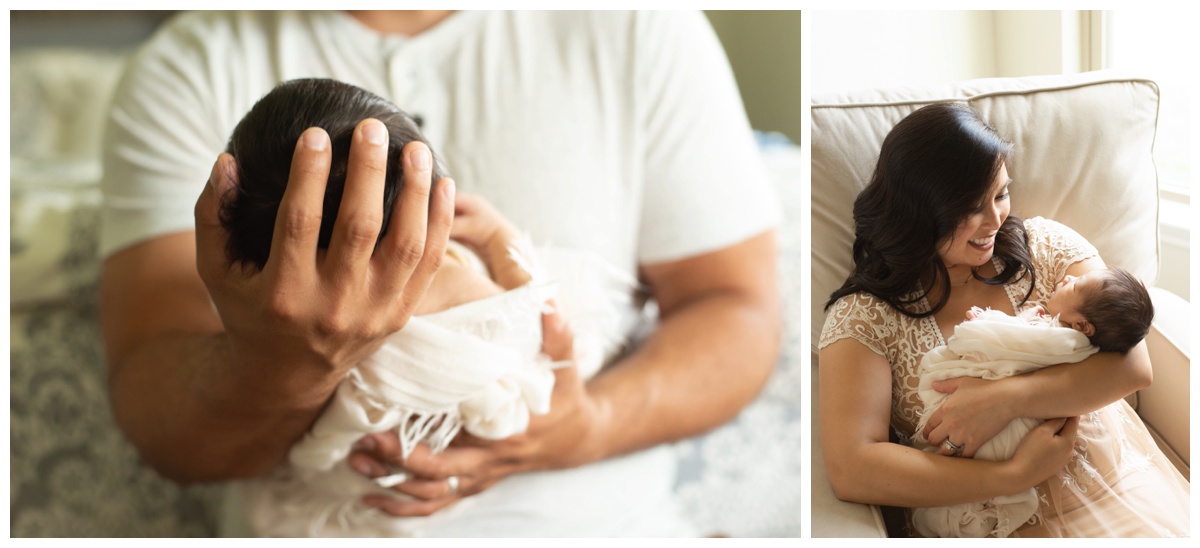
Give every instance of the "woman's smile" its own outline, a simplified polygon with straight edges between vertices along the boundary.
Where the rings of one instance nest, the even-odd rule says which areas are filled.
[[[981,238],[970,240],[967,242],[978,251],[986,251],[992,249],[994,246],[996,233],[992,233],[991,235]]]
[[[939,254],[947,267],[958,265],[981,266],[991,259],[994,249],[998,232],[1009,214],[1010,208],[1008,188],[1011,182],[1006,167],[1002,164],[998,169],[989,198],[960,222],[956,231],[939,246]]]

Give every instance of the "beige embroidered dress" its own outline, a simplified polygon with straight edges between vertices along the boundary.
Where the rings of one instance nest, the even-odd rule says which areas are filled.
[[[1188,536],[1190,485],[1159,450],[1140,419],[1124,399],[1082,416],[1073,459],[1065,470],[1036,487],[1040,506],[1031,519],[1010,535],[1014,537],[1137,537]],[[893,378],[891,425],[904,437],[912,437],[923,410],[917,392],[921,356],[945,342],[933,317],[916,319],[905,316],[870,294],[860,293],[841,298],[829,310],[819,342],[819,348],[849,337],[889,360]],[[1026,276],[1004,287],[1016,313],[1045,301],[1071,264],[1097,255],[1096,249],[1069,227],[1039,217],[1025,220],[1037,283],[1028,302],[1019,305],[1030,284]]]

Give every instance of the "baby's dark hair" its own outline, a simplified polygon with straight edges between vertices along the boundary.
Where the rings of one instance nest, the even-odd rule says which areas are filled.
[[[221,215],[221,223],[230,235],[227,251],[230,260],[263,268],[269,256],[276,216],[288,181],[293,154],[300,135],[309,127],[322,127],[330,137],[332,158],[324,199],[318,246],[323,249],[328,247],[344,189],[351,140],[356,126],[365,118],[374,118],[382,122],[388,130],[388,163],[384,193],[382,228],[378,238],[385,236],[393,209],[402,185],[401,149],[411,141],[426,142],[412,118],[388,101],[358,87],[331,79],[298,79],[284,82],[260,99],[237,125],[230,138],[227,150],[237,161],[239,182],[235,196],[225,202]],[[436,181],[442,177],[435,158],[432,180]]]
[[[1125,353],[1140,342],[1148,333],[1154,314],[1152,301],[1143,283],[1124,269],[1112,267],[1102,279],[1099,287],[1090,287],[1078,312],[1093,326],[1094,333],[1089,340],[1102,351]]]

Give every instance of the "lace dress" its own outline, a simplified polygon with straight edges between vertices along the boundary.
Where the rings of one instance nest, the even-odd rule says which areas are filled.
[[[1011,534],[1015,537],[1135,537],[1188,536],[1190,485],[1161,452],[1137,415],[1123,399],[1082,416],[1074,456],[1064,470],[1036,487],[1039,505],[1032,518]],[[923,410],[918,395],[918,369],[922,355],[945,342],[934,318],[915,319],[904,315],[870,294],[860,293],[840,298],[829,311],[819,341],[820,348],[849,337],[889,360],[892,371],[891,425],[904,439],[913,436]],[[1068,227],[1039,217],[1025,220],[1037,284],[1027,304],[1018,306],[1030,286],[1027,276],[1004,287],[1011,303],[1017,312],[1045,302],[1070,265],[1098,254],[1094,247]]]

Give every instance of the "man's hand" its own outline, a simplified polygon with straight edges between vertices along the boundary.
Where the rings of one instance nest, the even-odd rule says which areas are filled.
[[[382,222],[384,180],[388,161],[386,127],[370,118],[359,124],[353,137],[345,190],[327,252],[318,251],[323,199],[330,165],[330,140],[322,128],[311,128],[302,135],[295,150],[289,181],[278,212],[269,259],[261,272],[228,262],[226,255],[227,235],[218,219],[221,202],[235,190],[237,169],[233,158],[225,153],[217,159],[209,183],[196,204],[197,267],[221,316],[235,360],[243,364],[286,364],[300,374],[279,383],[278,376],[258,377],[254,374],[274,372],[274,368],[239,367],[246,383],[298,397],[301,403],[323,402],[347,369],[376,350],[386,336],[403,327],[426,290],[442,258],[452,219],[453,181],[443,180],[431,197],[431,158],[423,142],[408,143],[403,152],[405,184],[387,235],[375,246]]]
[[[362,450],[351,455],[350,462],[354,468],[372,478],[391,475],[398,467],[411,477],[395,487],[396,491],[415,497],[415,501],[382,496],[367,496],[365,503],[395,516],[420,516],[429,515],[457,500],[484,491],[511,474],[538,469],[568,468],[598,459],[597,448],[588,447],[587,441],[593,439],[588,433],[600,420],[600,409],[588,395],[574,365],[555,369],[556,380],[550,414],[530,417],[530,426],[524,433],[498,441],[483,440],[462,432],[443,453],[433,455],[426,445],[419,445],[407,459],[402,459],[398,438],[394,432],[366,436],[359,444]],[[543,352],[556,361],[571,360],[573,335],[560,313],[543,314]]]
[[[421,446],[403,462],[395,435],[379,434],[363,438],[363,447],[349,458],[351,465],[372,478],[394,473],[384,463],[415,476],[394,488],[420,500],[405,502],[384,497],[368,497],[367,502],[395,515],[427,515],[464,496],[487,488],[506,476],[529,470],[571,468],[697,434],[729,420],[758,393],[772,369],[779,344],[780,322],[775,263],[775,242],[772,230],[735,245],[695,257],[643,266],[643,274],[660,306],[660,326],[637,350],[584,384],[573,368],[558,369],[550,414],[532,418],[530,428],[522,435],[489,443],[462,435],[447,451],[434,456]],[[562,337],[558,322],[543,318],[543,351],[553,357],[566,351],[551,345]]]
[[[330,157],[329,137],[320,129],[308,129],[298,143],[274,234],[271,256],[263,272],[254,272],[226,260],[226,233],[218,221],[221,204],[237,185],[234,158],[221,154],[196,205],[196,233],[167,234],[120,250],[105,260],[100,285],[102,331],[108,363],[110,401],[116,421],[145,461],[165,476],[180,482],[218,481],[264,474],[282,462],[292,444],[311,424],[348,367],[377,347],[382,337],[403,326],[422,296],[442,256],[453,217],[453,183],[447,179],[432,186],[429,156],[423,143],[410,144],[402,151],[406,184],[385,238],[375,247],[381,223],[386,151],[383,124],[367,119],[355,130],[345,192],[328,251],[317,251],[317,240]]]

